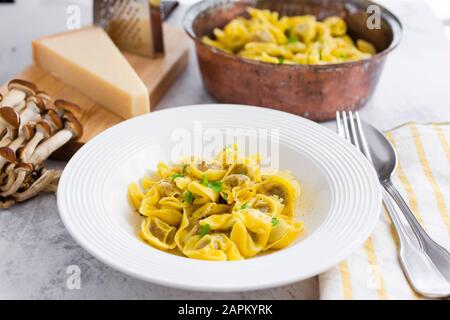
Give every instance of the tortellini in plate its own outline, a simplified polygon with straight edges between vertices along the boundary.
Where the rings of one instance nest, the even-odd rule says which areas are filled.
[[[249,18],[238,17],[229,22],[223,29],[214,28],[212,37],[204,36],[201,42],[225,52],[236,54],[244,58],[276,64],[323,64],[338,63],[366,59],[378,53],[373,44],[361,39],[354,42],[347,34],[347,24],[342,18],[335,16],[328,17],[322,21],[317,21],[316,17],[311,15],[280,17],[278,13],[249,7],[247,11]]]
[[[303,222],[295,220],[300,194],[300,186],[288,172],[275,172],[265,173],[261,171],[259,154],[245,158],[238,156],[237,145],[225,148],[210,162],[192,157],[182,163],[172,166],[162,163],[157,166],[157,177],[144,177],[139,185],[135,183],[129,184],[128,195],[130,205],[143,219],[139,234],[144,241],[155,248],[183,255],[195,259],[222,261],[247,259],[270,250],[277,250],[287,247],[304,233]],[[329,32],[342,34],[342,27],[337,26]]]

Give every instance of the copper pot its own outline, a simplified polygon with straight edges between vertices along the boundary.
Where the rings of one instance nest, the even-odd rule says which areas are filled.
[[[371,1],[359,0],[342,1],[338,0],[245,0],[237,1],[227,0],[225,1],[202,1],[190,8],[184,19],[185,30],[194,41],[201,73],[206,90],[220,102],[253,105],[268,107],[296,114],[318,121],[333,119],[337,110],[357,110],[366,104],[373,94],[383,68],[387,56],[399,43],[402,33],[401,22],[388,10],[378,5],[381,15],[381,28],[372,30],[367,27],[368,7],[375,4]],[[205,35],[211,35],[213,28],[220,28],[237,16],[246,16],[246,10],[248,6],[273,10],[287,16],[306,14],[313,14],[320,20],[332,15],[340,16],[347,22],[349,35],[356,39],[363,39],[369,41],[375,45],[379,53],[366,60],[336,64],[318,65],[277,65],[245,59],[235,55],[226,53],[202,43],[200,38]]]

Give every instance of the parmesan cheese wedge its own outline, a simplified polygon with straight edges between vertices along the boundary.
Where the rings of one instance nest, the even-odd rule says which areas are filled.
[[[103,29],[96,27],[88,27],[81,29],[62,33],[46,37],[33,41],[33,58],[36,65],[58,78],[116,114],[124,118],[129,118],[150,112],[149,93],[145,85],[128,62]]]

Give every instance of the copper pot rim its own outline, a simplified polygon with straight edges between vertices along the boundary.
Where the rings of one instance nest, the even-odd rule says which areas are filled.
[[[369,58],[355,61],[342,62],[338,63],[318,64],[313,65],[309,64],[299,64],[295,65],[283,64],[275,64],[249,59],[243,58],[235,54],[225,52],[217,48],[205,44],[201,41],[200,37],[196,35],[193,29],[193,23],[198,16],[212,7],[222,6],[230,3],[241,2],[250,4],[249,0],[229,0],[223,1],[205,0],[192,5],[186,12],[183,18],[183,26],[185,31],[192,40],[198,45],[223,58],[233,60],[240,63],[244,63],[269,68],[299,69],[308,70],[325,70],[329,69],[336,70],[336,68],[349,68],[360,65],[364,65],[371,62],[385,57],[396,48],[397,48],[403,37],[403,26],[399,18],[389,10],[382,6],[371,1],[364,1],[369,5],[376,5],[381,8],[382,17],[389,23],[393,33],[393,39],[388,47]],[[341,2],[354,3],[350,0],[345,0]]]

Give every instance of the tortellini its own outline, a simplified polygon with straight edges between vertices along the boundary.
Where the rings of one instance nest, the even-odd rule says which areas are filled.
[[[131,183],[128,189],[129,205],[144,218],[140,230],[140,236],[147,243],[158,249],[181,254],[189,258],[220,261],[237,260],[253,257],[265,251],[285,248],[303,234],[303,223],[295,220],[296,210],[300,195],[300,187],[291,175],[285,172],[261,173],[259,154],[245,158],[238,155],[237,145],[223,149],[214,159],[208,162],[192,157],[178,165],[170,166],[161,162],[157,167],[157,178],[143,177],[141,184]],[[279,18],[271,16],[273,21]]]
[[[356,45],[347,34],[347,24],[342,18],[335,16],[328,17],[322,21],[317,21],[315,16],[309,15],[286,17],[288,16],[279,17],[279,13],[249,7],[247,11],[250,18],[238,17],[232,20],[222,29],[217,28],[213,30],[213,37],[206,36],[202,38],[203,43],[229,53],[236,54],[244,58],[276,64],[320,64],[339,63],[366,59],[377,53],[376,48],[370,43],[364,40],[357,40]]]
[[[232,229],[230,236],[231,240],[235,242],[244,257],[251,257],[256,255],[262,251],[266,245],[272,229],[272,222],[271,217],[255,209],[246,209],[235,212],[234,214],[236,221]]]
[[[184,248],[183,253],[188,257],[198,259],[205,259],[206,256],[208,260],[216,260],[220,261],[231,260],[238,260],[243,259],[235,243],[229,239],[227,235],[222,233],[215,233],[210,235],[208,234],[204,236],[196,235],[190,238],[187,242]]]
[[[175,240],[176,228],[171,226],[163,221],[157,218],[149,216],[143,222],[141,228],[141,237],[148,242],[157,248],[164,250],[174,249],[176,245]]]

